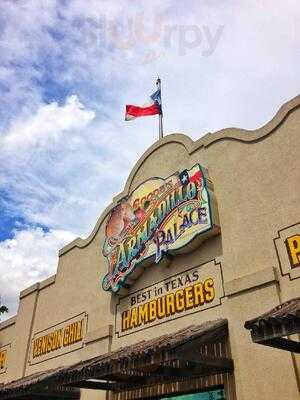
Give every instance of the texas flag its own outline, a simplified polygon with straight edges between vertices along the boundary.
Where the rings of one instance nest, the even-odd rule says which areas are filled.
[[[198,164],[196,164],[189,170],[186,169],[182,171],[179,175],[179,179],[182,185],[184,186],[188,184],[190,182],[195,182],[193,183],[200,182],[203,176],[200,168]]]
[[[150,99],[151,103],[141,107],[133,105],[126,105],[126,108],[125,121],[129,121],[139,117],[145,116],[149,116],[158,114],[162,114],[161,101],[161,92],[160,88],[150,96]]]

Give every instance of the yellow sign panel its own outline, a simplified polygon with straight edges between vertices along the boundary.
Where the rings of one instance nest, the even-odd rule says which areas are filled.
[[[300,278],[300,223],[297,223],[290,226],[284,228],[278,231],[278,236],[274,240],[277,255],[282,275],[287,275],[291,280],[295,279]]]
[[[148,287],[133,293],[120,299],[116,309],[116,332],[119,337],[163,323],[172,320],[198,312],[202,311],[220,304],[221,299],[224,295],[221,266],[213,261],[203,265],[187,270]]]
[[[287,250],[290,258],[291,267],[293,268],[298,267],[300,266],[300,235],[298,234],[297,234],[287,238],[286,241]]]
[[[35,334],[32,341],[30,359],[30,364],[33,364],[41,362],[51,358],[59,356],[71,351],[77,350],[83,346],[83,341],[87,327],[87,315],[83,313],[55,326]]]
[[[181,289],[179,289],[175,292],[169,293],[138,306],[127,310],[122,313],[122,332],[136,328],[141,326],[179,313],[208,304],[214,300],[215,296],[215,290],[214,288],[215,284],[214,279],[209,277],[203,283],[199,282]]]
[[[159,263],[166,254],[175,254],[183,251],[186,246],[199,236],[203,239],[212,233],[215,226],[213,207],[213,194],[210,187],[208,187],[204,171],[198,163],[190,169],[178,172],[167,178],[151,178],[139,186],[130,196],[122,199],[112,211],[107,221],[105,242],[103,248],[103,254],[106,258],[108,263],[108,272],[104,277],[102,285],[104,290],[109,290],[115,293],[119,291],[121,287],[129,285],[128,277],[133,278],[137,275],[136,271],[154,262]]]
[[[0,347],[0,374],[3,373],[5,373],[7,370],[8,353],[10,346],[10,344]]]
[[[5,367],[6,366],[7,352],[6,350],[1,350],[0,353],[0,370],[3,370]]]

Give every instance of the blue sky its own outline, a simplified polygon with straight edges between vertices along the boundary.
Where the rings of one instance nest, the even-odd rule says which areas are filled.
[[[13,315],[17,310],[18,292],[38,280],[42,280],[56,271],[58,249],[77,236],[88,236],[100,213],[121,189],[136,160],[157,138],[157,121],[155,117],[124,123],[124,108],[126,103],[143,104],[154,90],[157,74],[162,80],[165,133],[183,132],[195,139],[207,133],[233,126],[254,129],[269,121],[283,103],[300,93],[299,69],[300,7],[297,0],[281,2],[254,0],[250,2],[204,0],[180,2],[174,0],[158,1],[90,0],[88,8],[85,0],[44,0],[38,3],[34,0],[4,1],[0,5],[0,234],[0,294]]]

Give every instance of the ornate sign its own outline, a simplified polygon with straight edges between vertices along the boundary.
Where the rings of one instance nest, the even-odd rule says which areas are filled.
[[[121,200],[111,212],[106,227],[106,236],[103,248],[103,254],[106,258],[108,263],[108,273],[104,277],[102,285],[104,290],[109,290],[115,293],[119,291],[122,286],[127,286],[142,273],[144,267],[154,262],[159,263],[166,254],[175,254],[181,251],[197,237],[201,236],[201,241],[211,234],[215,224],[213,219],[212,206],[213,194],[208,186],[203,170],[200,165],[196,164],[189,170],[178,172],[167,178],[152,178],[143,183],[129,196]]]
[[[185,316],[196,313],[221,304],[221,300],[224,295],[223,283],[221,265],[211,261],[211,262],[186,270],[145,288],[121,298],[116,307],[116,333],[118,337],[124,336],[145,329]]]

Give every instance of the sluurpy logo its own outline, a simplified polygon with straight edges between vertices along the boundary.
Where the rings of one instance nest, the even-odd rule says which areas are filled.
[[[211,196],[203,170],[200,165],[196,164],[189,170],[178,172],[167,178],[152,178],[143,183],[127,197],[122,199],[113,209],[108,217],[103,248],[103,253],[108,263],[108,272],[105,276],[102,283],[103,289],[117,293],[122,286],[128,286],[126,280],[130,274],[133,279],[139,275],[143,268],[153,263],[159,263],[166,254],[176,254],[197,236],[212,229],[214,225],[211,210]]]
[[[169,13],[168,10],[160,13],[131,12],[125,11],[114,17],[110,17],[104,14],[97,15],[92,19],[85,19],[82,23],[83,25],[78,33],[85,46],[92,49],[95,45],[101,47],[101,52],[104,49],[109,56],[110,62],[115,62],[119,65],[146,65],[155,62],[159,59],[167,55],[180,56],[185,56],[194,50],[197,56],[210,57],[216,50],[222,38],[224,29],[224,25],[211,25],[201,24],[196,19],[194,23],[175,23],[168,17]]]

